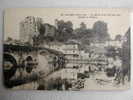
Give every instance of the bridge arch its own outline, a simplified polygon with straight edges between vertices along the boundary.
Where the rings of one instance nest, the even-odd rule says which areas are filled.
[[[26,65],[25,64],[26,68],[26,72],[30,73],[32,71],[34,64],[34,60],[32,56],[28,55],[25,59]]]
[[[3,71],[5,83],[6,86],[6,81],[8,85],[8,79],[9,81],[11,77],[15,75],[17,68],[17,62],[15,58],[16,57],[14,57],[11,55],[7,53],[4,53],[3,60]]]
[[[25,60],[28,61],[33,61],[33,57],[29,55],[28,55]]]

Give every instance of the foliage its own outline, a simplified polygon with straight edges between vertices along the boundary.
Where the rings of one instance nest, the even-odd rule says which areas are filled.
[[[108,33],[108,30],[107,23],[106,23],[102,21],[98,21],[94,23],[93,28],[93,29],[95,36],[98,40],[98,41],[102,42],[110,39],[110,37]]]

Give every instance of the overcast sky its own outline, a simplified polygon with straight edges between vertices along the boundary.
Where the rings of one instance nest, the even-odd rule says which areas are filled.
[[[19,39],[19,25],[20,21],[25,20],[23,19],[27,16],[31,16],[40,17],[42,18],[44,23],[48,23],[54,25],[55,23],[55,19],[57,19],[61,20],[61,19],[65,21],[72,21],[73,25],[74,29],[75,28],[79,27],[80,23],[83,22],[87,25],[87,28],[92,28],[93,24],[97,21],[100,20],[105,22],[108,23],[108,33],[110,34],[111,38],[113,38],[118,34],[124,35],[125,33],[128,29],[130,25],[129,23],[130,21],[129,14],[129,10],[127,9],[95,9],[79,8],[81,9],[73,8],[69,8],[65,9],[61,8],[60,9],[56,8],[19,8],[13,8],[11,9],[6,9],[4,19],[4,39],[8,38],[6,37],[11,37],[14,39]],[[73,14],[73,16],[70,15]]]

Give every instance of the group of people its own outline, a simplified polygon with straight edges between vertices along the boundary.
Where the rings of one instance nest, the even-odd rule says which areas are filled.
[[[89,64],[91,66],[88,67],[89,71],[89,72],[93,72],[94,73],[96,71],[105,71],[106,75],[109,77],[114,77],[114,80],[116,84],[120,84],[120,83],[124,84],[125,82],[125,76],[127,75],[127,71],[125,70],[128,70],[126,66],[124,68],[123,63],[123,61],[121,57],[117,55],[116,55],[112,57],[104,57],[107,58],[103,61],[106,63],[102,63],[99,61],[95,61],[94,65],[93,63]]]
[[[120,83],[124,84],[125,83],[125,79],[123,65],[122,59],[118,56],[114,56],[116,57],[109,57],[107,63],[107,69],[106,67],[107,76],[111,77],[112,75],[114,78],[114,82],[115,80],[116,84],[120,84]]]

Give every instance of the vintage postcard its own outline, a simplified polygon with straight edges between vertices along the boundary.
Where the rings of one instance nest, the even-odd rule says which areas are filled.
[[[87,8],[11,8],[5,10],[4,21],[3,63],[3,83],[6,88],[14,90],[18,89],[25,90],[65,90],[69,91],[92,90],[124,90],[130,88],[130,9],[107,8],[109,9]]]

